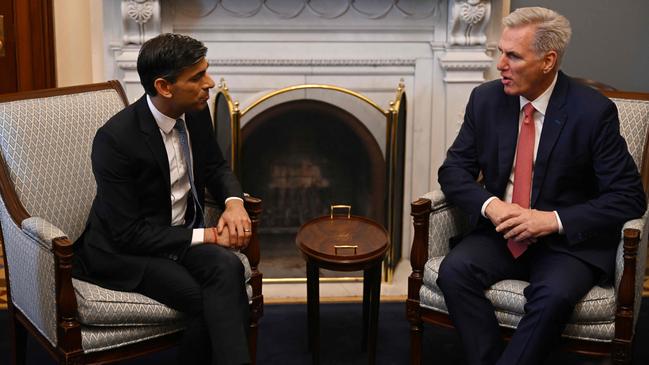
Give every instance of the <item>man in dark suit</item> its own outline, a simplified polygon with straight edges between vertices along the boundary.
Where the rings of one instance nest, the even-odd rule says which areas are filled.
[[[214,138],[207,102],[210,88],[215,86],[207,71],[206,49],[202,43],[189,37],[176,34],[163,34],[143,44],[137,62],[138,72],[146,95],[114,116],[98,130],[93,143],[91,159],[97,186],[97,192],[84,233],[75,244],[75,275],[113,289],[139,292],[188,315],[189,320],[180,351],[180,362],[184,364],[249,364],[247,337],[249,307],[245,288],[243,264],[229,249],[246,247],[250,237],[251,222],[243,206],[241,187],[227,165]],[[203,205],[205,188],[226,207],[216,227],[203,228]]]
[[[497,66],[502,79],[483,84],[473,90],[467,105],[463,124],[439,171],[439,182],[447,198],[469,214],[474,229],[453,247],[440,266],[437,283],[443,292],[452,321],[459,332],[469,364],[536,364],[541,362],[559,338],[577,302],[597,283],[611,278],[622,225],[625,221],[642,216],[647,204],[637,169],[620,134],[617,110],[611,101],[594,90],[579,84],[558,70],[559,64],[571,34],[570,24],[566,18],[551,10],[540,8],[521,8],[503,19],[504,28],[498,47],[501,53]],[[530,284],[525,290],[525,313],[509,345],[504,345],[492,305],[483,292],[502,279],[528,280]]]

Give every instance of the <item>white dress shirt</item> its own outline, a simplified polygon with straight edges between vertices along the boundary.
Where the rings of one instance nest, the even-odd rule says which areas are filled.
[[[535,128],[534,157],[533,164],[535,162],[539,143],[543,126],[543,124],[549,101],[557,81],[558,74],[556,74],[552,83],[539,97],[532,101],[527,100],[524,96],[519,96],[520,100],[519,105],[520,109],[519,116],[519,131],[524,119],[523,107],[528,103],[532,103],[535,109],[533,116]],[[503,201],[511,203],[513,194],[513,189],[516,156],[514,156],[514,161],[505,191]],[[497,197],[494,196],[486,200],[483,204],[481,210],[481,214],[486,218],[485,210],[488,204]],[[563,227],[558,213],[554,211],[555,216],[558,224],[560,234],[563,234]]]
[[[168,158],[170,177],[171,197],[170,195],[171,207],[171,225],[176,226],[185,224],[185,214],[191,187],[185,161],[184,161],[182,149],[179,138],[179,132],[174,127],[176,123],[176,119],[167,116],[160,112],[152,102],[149,95],[147,95],[147,103],[158,126],[160,131]],[[204,240],[204,228],[193,228],[191,245],[202,243]],[[193,159],[189,134],[187,134],[187,139],[190,151],[190,164]],[[229,199],[237,199],[242,200],[238,197],[230,197],[225,200],[226,204]],[[178,118],[185,120],[185,113]]]

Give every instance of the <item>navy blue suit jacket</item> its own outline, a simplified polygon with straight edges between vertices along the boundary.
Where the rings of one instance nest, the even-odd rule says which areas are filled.
[[[115,115],[98,130],[93,142],[91,160],[97,187],[97,191],[84,232],[74,245],[75,253],[74,275],[110,288],[121,290],[131,290],[139,284],[149,257],[164,257],[180,260],[191,243],[192,230],[181,226],[171,226],[171,190],[168,158],[159,128],[144,96]],[[223,157],[214,137],[209,110],[205,110],[185,114],[187,129],[190,137],[192,150],[194,179],[199,201],[204,202],[204,193],[206,187],[216,200],[222,202],[228,197],[243,197],[242,189]]]
[[[564,235],[555,234],[541,238],[537,244],[546,244],[555,250],[567,252],[611,274],[614,268],[614,259],[622,225],[627,220],[639,217],[644,213],[646,202],[638,171],[619,132],[619,121],[615,104],[597,91],[580,84],[559,71],[558,79],[550,99],[544,120],[534,168],[531,201],[531,208],[546,211],[558,211],[564,230]],[[448,200],[467,212],[474,227],[494,228],[492,223],[480,215],[482,204],[491,196],[503,198],[511,171],[517,143],[520,106],[519,96],[507,96],[499,79],[474,88],[467,105],[463,124],[438,173],[440,185]],[[481,171],[483,176],[483,186],[475,181]]]

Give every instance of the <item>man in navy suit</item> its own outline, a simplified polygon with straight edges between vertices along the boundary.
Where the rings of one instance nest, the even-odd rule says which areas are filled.
[[[146,94],[117,114],[98,130],[92,145],[92,166],[97,185],[97,193],[83,234],[75,244],[74,275],[112,289],[139,292],[186,314],[188,321],[179,354],[180,364],[242,364],[250,362],[248,347],[249,306],[245,288],[243,264],[229,248],[245,248],[250,238],[251,222],[243,206],[242,189],[223,158],[214,136],[207,101],[214,82],[207,73],[206,47],[200,41],[178,34],[163,34],[144,43],[138,56],[137,69]],[[205,187],[225,209],[216,227],[204,228],[203,221],[204,193]]]
[[[616,250],[624,221],[642,216],[646,202],[638,171],[619,132],[619,121],[614,103],[596,91],[581,85],[558,70],[571,34],[569,21],[556,12],[542,8],[520,8],[503,19],[504,28],[498,47],[501,53],[497,66],[502,79],[483,84],[473,90],[467,105],[463,124],[439,171],[439,181],[446,198],[468,213],[474,229],[454,246],[441,264],[437,283],[443,292],[451,319],[459,332],[468,362],[472,364],[536,364],[541,362],[559,338],[577,302],[595,285],[612,277]],[[502,279],[521,279],[531,283],[524,291],[526,299],[525,312],[510,343],[504,346],[492,303],[485,297],[484,290]]]

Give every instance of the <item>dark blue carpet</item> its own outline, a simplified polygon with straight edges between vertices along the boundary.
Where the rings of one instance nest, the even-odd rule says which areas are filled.
[[[307,349],[306,305],[266,305],[259,331],[258,364],[296,365],[311,364],[311,356]],[[321,363],[325,365],[350,364],[367,364],[367,354],[360,352],[362,307],[360,303],[348,303],[344,304],[321,304]],[[408,363],[409,349],[409,326],[405,316],[405,303],[382,303],[380,309],[377,362],[383,365]],[[454,331],[426,326],[424,334],[424,359],[426,364],[447,365],[464,364],[462,351]],[[635,339],[634,356],[634,364],[649,364],[649,316],[649,299],[644,299],[642,307]],[[550,355],[547,364],[584,365],[601,365],[611,363],[608,359],[595,359],[567,353],[557,352]],[[138,365],[151,364],[170,365],[175,364],[176,348],[125,363],[123,365]],[[0,364],[9,363],[9,344],[7,330],[7,315],[5,311],[0,311]],[[54,363],[33,339],[28,342],[28,364],[48,365]]]

